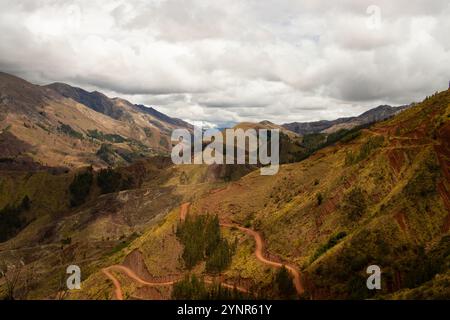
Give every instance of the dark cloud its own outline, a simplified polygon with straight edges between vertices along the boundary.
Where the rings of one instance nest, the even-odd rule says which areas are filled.
[[[369,0],[306,0],[190,1],[188,5],[180,0],[52,1],[5,0],[0,3],[0,69],[39,83],[62,81],[93,90],[100,89],[109,95],[125,97],[136,103],[158,106],[163,112],[192,121],[221,124],[268,119],[274,122],[306,121],[354,115],[378,104],[403,104],[418,100],[431,93],[446,88],[450,75],[450,6],[448,0]],[[380,10],[379,23],[371,27],[367,8],[374,5]]]

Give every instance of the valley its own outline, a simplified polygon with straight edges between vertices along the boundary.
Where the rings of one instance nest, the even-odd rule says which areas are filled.
[[[0,110],[0,223],[3,238],[0,243],[0,296],[11,299],[224,299],[444,299],[449,297],[450,265],[450,91],[439,92],[418,103],[394,112],[389,108],[382,108],[381,118],[371,117],[370,123],[352,119],[352,123],[333,131],[293,132],[284,126],[280,133],[280,171],[274,176],[261,176],[256,165],[174,165],[169,157],[171,129],[191,127],[188,123],[122,100],[61,84],[37,86],[12,76],[0,74]],[[367,266],[376,264],[382,269],[382,290],[370,291],[365,286]],[[82,273],[81,290],[66,290],[66,265],[78,265]],[[238,128],[281,128],[264,120],[259,123],[241,123]]]

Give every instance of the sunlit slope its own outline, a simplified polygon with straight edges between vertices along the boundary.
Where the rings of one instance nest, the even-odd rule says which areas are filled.
[[[383,289],[378,295],[387,294],[403,288],[418,286],[434,277],[446,265],[440,260],[431,263],[428,253],[438,246],[441,238],[449,232],[449,180],[450,132],[449,111],[450,93],[446,91],[431,97],[391,119],[363,130],[354,139],[321,150],[303,162],[283,166],[276,176],[260,176],[258,172],[253,172],[220,192],[208,196],[192,204],[192,211],[199,213],[219,213],[222,219],[234,221],[261,231],[267,240],[269,251],[295,263],[304,270],[304,277],[307,284],[307,295],[316,298],[366,298],[372,295],[365,286],[366,267],[372,264],[378,264],[383,270]],[[430,269],[420,264],[437,264]]]
[[[171,118],[151,108],[133,104],[120,98],[109,98],[98,92],[90,92],[64,84],[55,84],[47,86],[37,86],[17,77],[0,72],[0,156],[3,168],[5,161],[11,162],[10,167],[27,159],[44,166],[77,168],[81,166],[92,165],[99,167],[103,166],[127,165],[135,160],[157,154],[166,154],[171,150],[170,137],[173,128],[190,128],[189,124],[179,119]],[[22,169],[33,169],[29,166],[21,165]]]

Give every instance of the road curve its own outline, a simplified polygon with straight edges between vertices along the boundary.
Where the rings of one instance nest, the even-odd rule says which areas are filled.
[[[115,295],[117,300],[123,300],[123,293],[121,285],[119,280],[113,275],[111,271],[122,272],[130,278],[139,283],[143,285],[155,287],[156,286],[170,286],[181,280],[179,279],[171,281],[161,282],[151,282],[144,280],[137,275],[134,271],[129,268],[122,265],[113,265],[101,270],[113,283],[115,288]],[[223,282],[219,285],[231,289],[235,289],[241,292],[248,293],[248,290],[242,287],[237,286],[229,284]],[[213,280],[205,279],[205,283],[212,284],[216,283]]]
[[[109,270],[111,267],[107,268],[102,269],[102,272],[112,281],[115,288],[114,292],[117,300],[123,300],[123,295],[121,286],[119,281],[118,280]]]
[[[251,236],[255,239],[256,246],[255,251],[255,255],[258,260],[264,263],[277,268],[281,268],[283,265],[291,273],[294,279],[293,280],[297,292],[300,296],[304,291],[301,281],[301,277],[299,271],[293,265],[284,264],[274,261],[267,259],[264,255],[264,242],[262,236],[257,232],[253,230],[236,225],[227,223],[220,223],[221,227],[231,228],[235,228]]]
[[[257,232],[251,229],[246,228],[238,225],[221,222],[220,226],[228,228],[235,228],[251,236],[255,239],[256,244],[255,253],[256,258],[261,262],[277,268],[281,268],[284,265],[294,278],[293,282],[297,292],[299,295],[303,294],[304,290],[302,285],[300,273],[297,268],[291,265],[281,263],[267,259],[264,255],[264,241],[262,236]],[[181,205],[180,210],[180,217],[181,221],[184,221],[186,216],[188,213],[190,205],[190,202],[186,202]]]
[[[304,292],[300,274],[296,267],[267,259],[264,255],[264,241],[261,235],[257,232],[253,230],[233,224],[220,222],[220,226],[228,228],[235,228],[251,236],[255,239],[256,246],[255,251],[255,255],[258,260],[273,267],[280,268],[283,266],[292,274],[295,287],[298,294],[300,295]],[[114,292],[117,300],[123,300],[123,291],[120,282],[111,271],[118,271],[123,273],[135,281],[143,285],[150,286],[170,286],[180,280],[161,282],[150,282],[142,279],[131,269],[122,265],[113,265],[102,269],[102,272],[112,281],[115,288]],[[190,204],[189,202],[182,204],[180,208],[180,219],[184,221],[189,210]],[[235,289],[241,292],[248,293],[248,290],[244,288],[225,283],[221,283],[222,286],[231,289]],[[215,282],[205,278],[205,282],[211,284]]]
[[[183,203],[180,207],[180,220],[183,221],[184,221],[189,210],[190,204],[190,202],[185,202],[187,203]]]

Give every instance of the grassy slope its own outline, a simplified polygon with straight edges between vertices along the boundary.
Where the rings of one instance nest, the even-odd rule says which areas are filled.
[[[448,149],[438,153],[439,146],[445,144],[449,136],[439,136],[450,125],[448,120],[450,92],[443,92],[390,120],[363,131],[362,135],[353,141],[321,150],[310,158],[300,163],[284,165],[277,176],[269,177],[258,176],[258,172],[253,172],[219,194],[211,195],[193,204],[192,209],[197,212],[217,212],[225,219],[231,219],[262,231],[268,243],[269,251],[296,263],[303,268],[307,281],[308,295],[318,298],[324,297],[361,298],[371,295],[361,285],[365,286],[365,268],[371,264],[379,264],[384,274],[382,295],[409,286],[420,285],[414,282],[414,265],[419,260],[422,248],[426,253],[448,230],[449,208],[445,206],[443,199],[448,196],[449,185],[443,174],[448,167],[442,158],[448,157]],[[356,187],[361,187],[368,206],[358,219],[350,219],[345,209],[346,195]],[[324,246],[332,236],[343,231],[348,235],[337,245],[328,250],[315,261],[311,262],[319,247]],[[350,151],[357,156],[364,149],[369,150],[362,159],[351,164],[345,163]],[[363,146],[380,135],[384,138],[381,146],[372,150]],[[324,200],[319,206],[317,199],[319,192]]]
[[[80,242],[66,252],[75,256],[71,261],[93,260],[86,262],[83,289],[73,297],[81,298],[111,298],[112,285],[100,271],[101,267],[123,262],[135,248],[141,252],[147,268],[152,276],[163,277],[185,272],[179,258],[181,248],[173,233],[178,217],[178,205],[183,201],[192,201],[191,213],[217,213],[224,220],[231,220],[258,230],[264,235],[270,253],[297,264],[305,274],[307,295],[316,298],[369,298],[369,293],[360,286],[365,283],[365,268],[370,264],[380,264],[383,272],[383,290],[378,296],[398,291],[398,295],[387,295],[393,298],[431,295],[430,290],[439,290],[447,280],[445,273],[430,282],[414,283],[414,270],[421,258],[436,247],[443,235],[448,234],[449,209],[442,199],[448,199],[448,140],[450,92],[444,92],[386,122],[378,124],[351,141],[322,149],[303,162],[284,165],[276,176],[261,176],[257,170],[238,180],[225,185],[217,180],[216,172],[209,166],[185,166],[173,168],[164,180],[145,183],[142,190],[118,194],[89,204],[62,224],[64,228],[71,227],[73,218],[89,216],[117,200],[128,208],[122,211],[121,206],[104,216],[88,221],[90,229],[83,228],[70,230],[69,234]],[[272,279],[273,271],[254,259],[252,241],[242,235],[235,235],[231,230],[226,236],[240,238],[238,249],[225,276],[231,282],[247,283],[256,288],[264,288]],[[170,188],[171,202],[154,211],[158,218],[138,229],[143,233],[136,240],[130,237],[120,240],[120,234],[133,232],[127,225],[127,218],[144,214],[154,205],[148,202],[148,191],[157,187]],[[359,218],[349,218],[345,204],[348,193],[358,186],[362,189],[367,206]],[[55,292],[57,278],[48,274],[39,281],[39,288],[30,295],[33,297],[46,297]],[[337,232],[344,232],[348,235],[313,261],[317,250],[327,244]],[[128,297],[139,296],[143,289],[122,278]],[[39,261],[43,268],[57,264],[57,257],[54,252]],[[368,148],[368,143],[381,136],[385,137],[379,147]],[[349,153],[360,156],[357,161],[348,162]],[[170,292],[163,290],[159,295],[168,299]],[[219,192],[208,192],[213,188],[220,188]],[[112,234],[114,239],[101,239]],[[83,243],[82,238],[91,239]],[[319,193],[323,200],[318,202]],[[417,288],[409,291],[408,286]],[[115,219],[113,212],[119,213]]]

